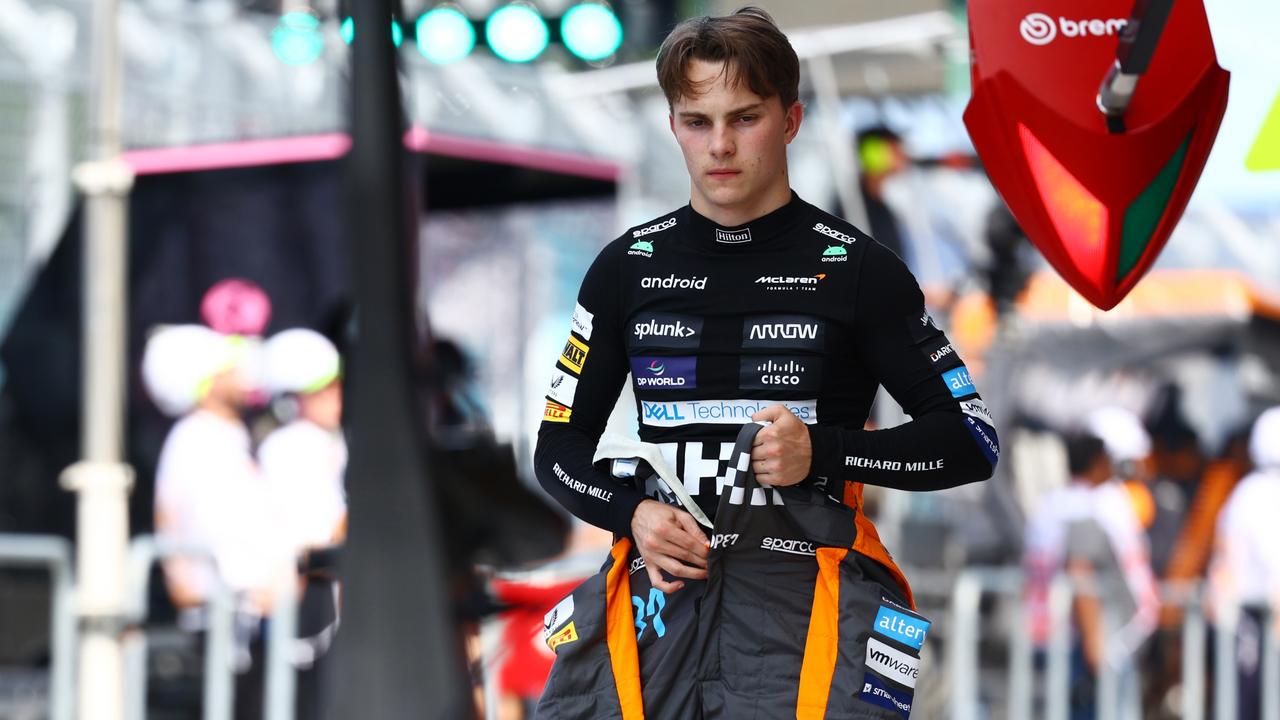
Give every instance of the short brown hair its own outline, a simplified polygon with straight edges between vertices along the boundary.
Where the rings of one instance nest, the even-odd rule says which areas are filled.
[[[777,96],[785,110],[798,100],[799,62],[794,49],[768,13],[756,7],[745,7],[728,16],[693,18],[680,23],[664,40],[657,57],[658,82],[671,106],[679,99],[699,93],[687,77],[688,65],[692,59],[723,63],[731,85],[745,81],[751,91],[763,98]]]

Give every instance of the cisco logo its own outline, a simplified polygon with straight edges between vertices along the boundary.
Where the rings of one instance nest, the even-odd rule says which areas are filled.
[[[1074,20],[1059,16],[1056,21],[1050,16],[1043,13],[1030,13],[1021,20],[1019,30],[1024,40],[1032,45],[1043,46],[1053,42],[1059,35],[1065,38],[1096,37],[1104,37],[1117,35],[1122,31],[1128,21],[1124,18],[1098,19],[1084,19]]]

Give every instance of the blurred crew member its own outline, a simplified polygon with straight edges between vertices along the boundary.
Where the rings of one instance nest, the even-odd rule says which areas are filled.
[[[669,102],[669,124],[690,173],[690,204],[626,231],[600,253],[583,280],[566,345],[553,374],[534,458],[542,487],[574,514],[621,537],[605,572],[588,581],[547,617],[546,635],[559,654],[537,715],[544,718],[614,717],[632,711],[665,718],[769,716],[899,718],[910,711],[928,621],[915,614],[908,584],[862,511],[862,483],[919,491],[945,488],[989,478],[1000,452],[992,420],[952,345],[928,314],[917,282],[900,258],[861,230],[801,199],[791,190],[786,151],[805,115],[798,98],[799,62],[791,44],[764,11],[746,8],[727,16],[683,21],[664,41],[657,60],[658,80]],[[598,441],[629,372],[637,400],[639,435],[672,480],[638,477],[633,487],[592,464]],[[908,411],[913,421],[877,432],[862,429],[880,384]],[[741,456],[742,467],[730,467],[740,429],[751,421],[768,423]],[[608,639],[581,637],[604,612],[635,626],[611,630]],[[735,652],[699,653],[696,643],[704,628]],[[618,692],[579,690],[606,667]],[[729,506],[751,520],[741,529],[716,517]],[[622,583],[629,592],[590,595],[597,581]],[[749,466],[762,486],[749,493],[735,484]],[[799,518],[827,518],[825,541]],[[764,530],[750,522],[780,522],[784,513],[796,524]],[[752,568],[753,583],[730,572]],[[823,605],[838,595],[840,608]]]
[[[1220,624],[1237,624],[1238,639],[1236,661],[1239,684],[1237,717],[1243,720],[1255,720],[1260,717],[1261,705],[1263,635],[1267,631],[1267,609],[1272,613],[1280,611],[1280,524],[1276,519],[1276,509],[1280,507],[1280,406],[1263,412],[1256,422],[1250,437],[1249,450],[1255,469],[1236,486],[1218,518],[1215,555],[1211,570],[1211,587]]]
[[[1159,605],[1143,534],[1133,514],[1127,491],[1115,480],[1112,461],[1102,440],[1087,432],[1067,439],[1067,457],[1071,479],[1068,485],[1046,495],[1028,524],[1025,546],[1028,580],[1027,595],[1031,613],[1033,641],[1045,648],[1053,631],[1048,613],[1049,584],[1062,571],[1088,590],[1075,596],[1072,615],[1075,632],[1073,656],[1072,718],[1093,719],[1095,683],[1099,672],[1120,672],[1119,664],[1133,655],[1153,630]],[[1107,612],[1120,624],[1108,625]]]
[[[155,528],[160,539],[211,551],[216,567],[202,558],[178,557],[164,561],[166,583],[173,602],[180,609],[179,622],[187,630],[204,630],[203,607],[220,581],[237,594],[241,639],[253,653],[242,649],[236,664],[242,672],[236,686],[236,717],[255,718],[261,709],[261,664],[256,662],[258,620],[268,613],[281,587],[291,579],[289,554],[274,527],[267,490],[251,453],[250,435],[239,414],[254,386],[246,371],[249,350],[244,338],[223,335],[203,326],[187,325],[161,329],[148,341],[143,360],[143,380],[157,405],[169,415],[182,416],[167,436],[156,467]]]
[[[296,417],[266,437],[257,453],[272,497],[274,511],[292,554],[307,564],[312,552],[344,541],[347,512],[343,479],[348,450],[341,429],[342,401],[339,354],[333,344],[320,333],[306,329],[289,329],[272,336],[265,345],[266,377],[269,392],[290,400]],[[300,671],[296,716],[301,720],[320,717],[319,701],[322,696],[317,665],[331,644],[338,625],[337,585],[328,571],[314,570],[305,576],[299,615],[299,638],[293,660]]]
[[[1115,406],[1108,406],[1093,411],[1088,415],[1086,423],[1091,433],[1103,441],[1117,480],[1127,493],[1137,521],[1144,531],[1151,526],[1156,514],[1155,503],[1150,486],[1153,464],[1151,439],[1138,416],[1130,410]]]
[[[901,136],[886,126],[878,125],[860,131],[856,139],[860,173],[860,187],[869,226],[869,233],[875,240],[905,261],[906,251],[900,222],[886,200],[885,185],[890,179],[906,170],[911,164],[904,150]]]

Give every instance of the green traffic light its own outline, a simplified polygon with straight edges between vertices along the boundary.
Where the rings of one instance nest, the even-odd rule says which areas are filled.
[[[476,43],[475,31],[466,15],[454,7],[437,7],[419,17],[416,24],[416,40],[419,51],[426,59],[436,64],[449,64],[465,58],[472,50]]]
[[[273,52],[280,61],[291,66],[300,66],[307,65],[317,60],[324,51],[324,39],[320,29],[320,20],[310,13],[300,11],[283,14],[270,36],[270,42]]]
[[[623,37],[623,28],[617,16],[605,5],[591,2],[575,5],[561,19],[561,37],[564,44],[573,54],[581,59],[591,62],[603,60],[613,55],[621,45]]]
[[[549,40],[549,31],[545,22],[536,10],[526,5],[513,3],[505,6],[492,13],[486,22],[485,29],[486,40],[490,48],[498,57],[509,62],[529,62],[539,56],[547,47]]]
[[[355,36],[355,26],[354,19],[348,15],[342,22],[339,29],[340,35],[346,44],[350,45],[353,41]],[[403,30],[397,21],[393,20],[391,24],[391,35],[394,44],[398,49],[403,41]]]

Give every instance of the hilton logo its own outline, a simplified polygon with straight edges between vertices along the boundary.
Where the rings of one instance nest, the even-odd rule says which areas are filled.
[[[749,228],[737,231],[730,231],[716,228],[716,241],[721,243],[732,244],[751,242],[751,234]]]

